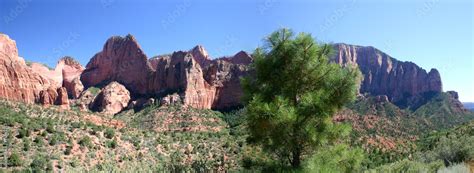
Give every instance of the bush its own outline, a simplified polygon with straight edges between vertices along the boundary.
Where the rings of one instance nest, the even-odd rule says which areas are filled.
[[[21,158],[18,154],[14,152],[14,153],[11,154],[8,159],[8,166],[12,167],[19,166],[23,163],[22,162]]]
[[[30,165],[30,166],[33,170],[33,172],[42,172],[42,170],[46,170],[48,166],[49,161],[50,160],[45,157],[47,156],[43,156],[39,155],[41,156],[36,156],[35,158]]]
[[[40,147],[44,145],[44,141],[42,136],[37,136],[34,140],[34,141],[37,145],[38,146]]]
[[[66,149],[64,153],[66,155],[70,155],[72,150],[72,146],[71,145],[67,145],[69,146],[66,146]]]
[[[111,128],[107,128],[105,132],[104,133],[105,137],[109,139],[112,139],[113,138],[115,134],[115,130]]]
[[[116,148],[117,146],[117,142],[115,138],[114,140],[108,141],[107,140],[106,146],[109,148]]]
[[[30,135],[30,130],[27,128],[24,127],[20,129],[17,136],[18,138],[29,137]]]
[[[363,151],[359,149],[352,149],[348,146],[343,144],[339,144],[334,146],[330,146],[320,151],[315,153],[305,164],[305,170],[309,172],[349,172],[354,171],[356,172],[361,169],[361,165],[364,158]]]
[[[30,140],[28,138],[24,138],[26,139],[23,139],[23,151],[29,151],[30,147],[31,143],[30,145]]]
[[[92,148],[93,146],[92,142],[91,141],[90,137],[86,136],[82,138],[78,143],[80,145],[84,147]]]
[[[443,167],[443,163],[440,161],[428,163],[424,163],[415,161],[411,161],[406,159],[396,162],[381,166],[377,168],[372,171],[379,172],[436,172],[436,170],[438,170]]]

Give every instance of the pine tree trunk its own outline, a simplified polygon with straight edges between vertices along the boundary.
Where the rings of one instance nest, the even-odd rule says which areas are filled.
[[[301,164],[301,159],[300,161],[301,152],[299,147],[298,146],[294,152],[293,150],[293,152],[292,156],[293,154],[292,162],[291,164],[293,168],[299,168]]]

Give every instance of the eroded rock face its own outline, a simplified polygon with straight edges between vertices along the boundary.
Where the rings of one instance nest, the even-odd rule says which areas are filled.
[[[110,83],[101,90],[94,100],[93,105],[91,105],[91,109],[103,113],[112,115],[117,113],[121,111],[128,106],[131,96],[130,98],[130,93],[124,86],[119,83],[114,81]]]
[[[90,106],[93,102],[95,98],[95,95],[91,92],[88,90],[84,91],[83,91],[80,96],[76,101],[76,105],[78,106],[81,111],[85,111],[89,110]]]
[[[95,55],[86,67],[86,69],[81,76],[81,80],[85,87],[105,85],[111,81],[118,81],[129,89],[132,95],[138,99],[142,96],[146,96],[163,97],[169,94],[177,93],[181,96],[183,105],[198,108],[208,109],[213,108],[217,109],[236,106],[240,105],[240,97],[242,94],[239,77],[246,74],[247,66],[251,61],[250,56],[244,52],[239,52],[236,56],[223,58],[215,60],[211,60],[205,49],[201,46],[197,46],[188,51],[177,51],[172,54],[154,57],[148,60],[138,45],[133,37],[130,35],[124,38],[120,37],[113,37],[108,40],[104,47],[103,51]]]
[[[67,56],[60,59],[56,68],[61,67],[62,79],[62,86],[66,88],[69,98],[77,99],[79,97],[81,92],[83,91],[84,87],[80,79],[80,77],[85,68],[77,61],[71,57]]]
[[[68,100],[66,99],[58,98],[58,88],[60,87],[57,82],[44,76],[39,74],[25,64],[25,61],[20,57],[18,57],[18,53],[15,41],[11,40],[7,35],[0,34],[0,97],[8,100],[19,101],[27,103],[41,103],[47,105],[62,104],[67,106]],[[37,66],[41,69],[43,67]]]
[[[118,36],[108,39],[101,52],[97,53],[90,61],[87,65],[85,70],[81,76],[81,80],[84,86],[87,88],[91,86],[105,85],[113,81],[116,81],[128,87],[133,94],[147,94],[147,78],[151,70],[146,56],[143,52],[133,36],[128,35],[125,37],[118,37]]]
[[[457,92],[455,91],[448,91],[446,92],[448,95],[448,100],[450,104],[451,108],[451,111],[453,111],[453,113],[461,114],[459,113],[466,113],[470,111],[466,109],[462,103],[462,102],[459,101],[459,97]]]
[[[332,60],[342,65],[342,66],[351,65],[359,67],[364,77],[360,90],[361,93],[369,93],[373,95],[387,95],[390,101],[403,108],[413,105],[419,105],[424,103],[429,96],[442,91],[442,85],[440,75],[436,69],[432,69],[428,73],[423,69],[411,62],[401,62],[378,50],[372,47],[366,47],[343,44],[335,44],[334,46],[336,50],[335,55]]]

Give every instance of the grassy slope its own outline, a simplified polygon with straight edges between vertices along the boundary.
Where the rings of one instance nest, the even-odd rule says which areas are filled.
[[[389,102],[378,102],[373,98],[360,99],[349,105],[348,108],[340,113],[345,116],[345,120],[351,122],[354,130],[353,137],[355,145],[362,145],[368,151],[371,162],[370,165],[374,166],[392,162],[408,157],[418,150],[417,140],[422,136],[427,133],[451,128],[474,119],[474,114],[467,112],[461,112],[452,106],[448,96],[444,93],[434,97],[426,104],[422,106],[415,111],[408,110],[402,110]]]
[[[163,108],[151,107],[136,113],[132,111],[125,112],[112,119],[108,119],[96,114],[61,111],[53,107],[45,109],[35,105],[27,105],[0,101],[1,120],[0,129],[0,136],[3,140],[0,156],[0,170],[17,170],[30,169],[64,171],[95,171],[106,170],[137,171],[190,170],[194,169],[231,170],[239,169],[240,158],[245,148],[245,140],[230,135],[226,124],[222,119],[222,113],[206,110],[183,109],[177,107]],[[12,164],[10,159],[11,154],[21,156],[19,165]],[[168,121],[173,119],[180,119],[184,121]],[[196,125],[195,119],[200,119]]]

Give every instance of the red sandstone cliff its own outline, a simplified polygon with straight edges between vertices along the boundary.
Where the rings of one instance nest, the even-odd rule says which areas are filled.
[[[419,105],[426,101],[424,98],[437,93],[442,92],[442,84],[439,72],[435,69],[431,69],[428,73],[423,69],[411,62],[403,62],[395,59],[373,47],[367,47],[344,44],[335,44],[335,54],[333,58],[334,61],[344,66],[349,64],[359,67],[364,77],[363,81],[360,88],[360,93],[369,93],[372,95],[387,95],[390,101],[401,107],[407,107]]]
[[[178,93],[182,99],[183,104],[191,107],[208,109],[210,108],[221,109],[240,105],[240,99],[242,92],[240,85],[239,77],[245,75],[251,60],[250,56],[244,52],[240,52],[233,57],[223,58],[215,60],[211,60],[205,49],[201,46],[197,46],[189,51],[177,51],[170,55],[158,56],[148,60],[133,36],[128,35],[124,38],[120,37],[112,37],[106,43],[103,50],[94,56],[81,76],[81,80],[86,87],[105,85],[112,81],[117,81],[124,85],[136,97],[163,97],[169,94]]]
[[[0,97],[8,100],[19,101],[27,103],[40,103],[45,105],[56,104],[61,106],[67,108],[69,103],[67,99],[63,97],[63,89],[60,88],[55,81],[37,73],[31,68],[27,66],[22,58],[18,56],[18,52],[15,41],[11,40],[7,35],[0,34]]]

